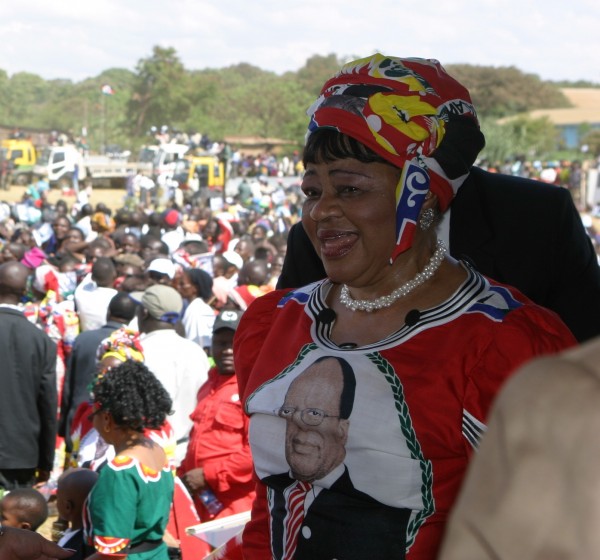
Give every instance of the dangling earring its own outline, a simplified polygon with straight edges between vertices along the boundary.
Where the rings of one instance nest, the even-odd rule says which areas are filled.
[[[435,217],[435,212],[433,208],[429,208],[424,210],[421,215],[419,219],[419,226],[421,230],[426,231],[431,227],[434,221]]]

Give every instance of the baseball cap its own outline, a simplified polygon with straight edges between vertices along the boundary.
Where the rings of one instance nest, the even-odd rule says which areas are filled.
[[[183,302],[179,293],[170,286],[159,284],[148,287],[144,292],[134,292],[130,294],[131,298],[142,305],[154,319],[175,324],[179,319],[183,306]]]
[[[236,331],[243,313],[237,310],[222,310],[215,319],[213,327],[213,332],[225,328],[233,330],[234,332]]]
[[[150,262],[146,270],[148,272],[155,272],[166,275],[172,280],[175,276],[176,270],[175,265],[171,259],[167,258],[156,258]]]
[[[165,224],[171,227],[175,227],[179,223],[181,216],[177,210],[172,209],[166,211],[163,215],[163,219]]]
[[[226,251],[221,254],[229,263],[239,269],[243,268],[244,262],[242,256],[238,253],[234,251]]]

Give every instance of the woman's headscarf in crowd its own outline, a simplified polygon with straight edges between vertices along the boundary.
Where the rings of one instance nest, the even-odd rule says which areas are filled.
[[[144,362],[143,350],[139,340],[139,334],[135,331],[126,327],[124,327],[115,331],[107,338],[102,341],[99,346],[97,352],[97,359],[99,362],[106,357],[113,357],[122,362],[129,360],[140,362]]]
[[[348,63],[323,86],[319,97],[306,113],[311,117],[306,138],[320,128],[333,128],[361,142],[389,162],[402,170],[401,178],[396,188],[396,247],[392,255],[392,261],[411,246],[419,214],[426,194],[430,190],[438,196],[441,211],[446,210],[485,143],[469,93],[462,85],[448,74],[437,60],[429,59],[389,57],[378,53],[372,56]]]
[[[115,223],[112,217],[106,213],[101,211],[97,211],[92,215],[91,219],[91,223],[94,224],[98,232],[102,233],[107,232],[112,232],[115,228]]]
[[[138,362],[144,362],[143,350],[139,340],[139,333],[127,327],[122,327],[112,333],[99,344],[96,354],[96,358],[98,365],[104,359],[110,357],[115,358],[121,362],[132,360]],[[96,385],[111,368],[101,369],[88,387],[89,391],[93,394]],[[92,406],[95,412],[101,408],[98,403],[92,402]]]

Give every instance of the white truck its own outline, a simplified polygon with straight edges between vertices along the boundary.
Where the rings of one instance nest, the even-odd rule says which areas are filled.
[[[182,144],[170,143],[160,144],[156,150],[154,156],[152,170],[153,179],[158,183],[166,182],[172,178],[178,161],[183,159],[185,155],[189,153],[189,146]]]
[[[72,188],[75,175],[80,183],[90,177],[93,184],[99,186],[125,187],[128,177],[141,171],[149,175],[152,171],[152,164],[148,162],[130,162],[124,159],[115,159],[107,156],[93,155],[84,157],[74,145],[64,145],[62,146],[51,146],[43,149],[33,169],[33,174],[46,177],[51,185],[56,185],[62,188]]]

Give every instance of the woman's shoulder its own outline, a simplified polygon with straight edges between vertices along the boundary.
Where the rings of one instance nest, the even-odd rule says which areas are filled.
[[[512,348],[511,354],[518,355],[522,352],[531,356],[559,351],[574,345],[576,341],[569,329],[555,312],[535,303],[515,288],[486,278],[487,287],[481,295],[472,302],[469,312],[485,317],[491,347],[495,347],[500,351]]]
[[[292,309],[294,305],[304,306],[309,300],[312,294],[320,285],[324,281],[320,281],[297,289],[282,289],[270,291],[255,299],[244,313],[238,331],[248,329],[255,331],[261,325],[266,327],[270,327],[272,323],[273,315],[282,309]]]
[[[114,473],[127,472],[130,474],[139,476],[145,480],[148,480],[160,478],[162,472],[171,470],[167,458],[163,450],[157,444],[153,443],[153,448],[150,454],[142,452],[138,453],[134,450],[127,453],[129,454],[120,454],[115,456],[106,466]]]

